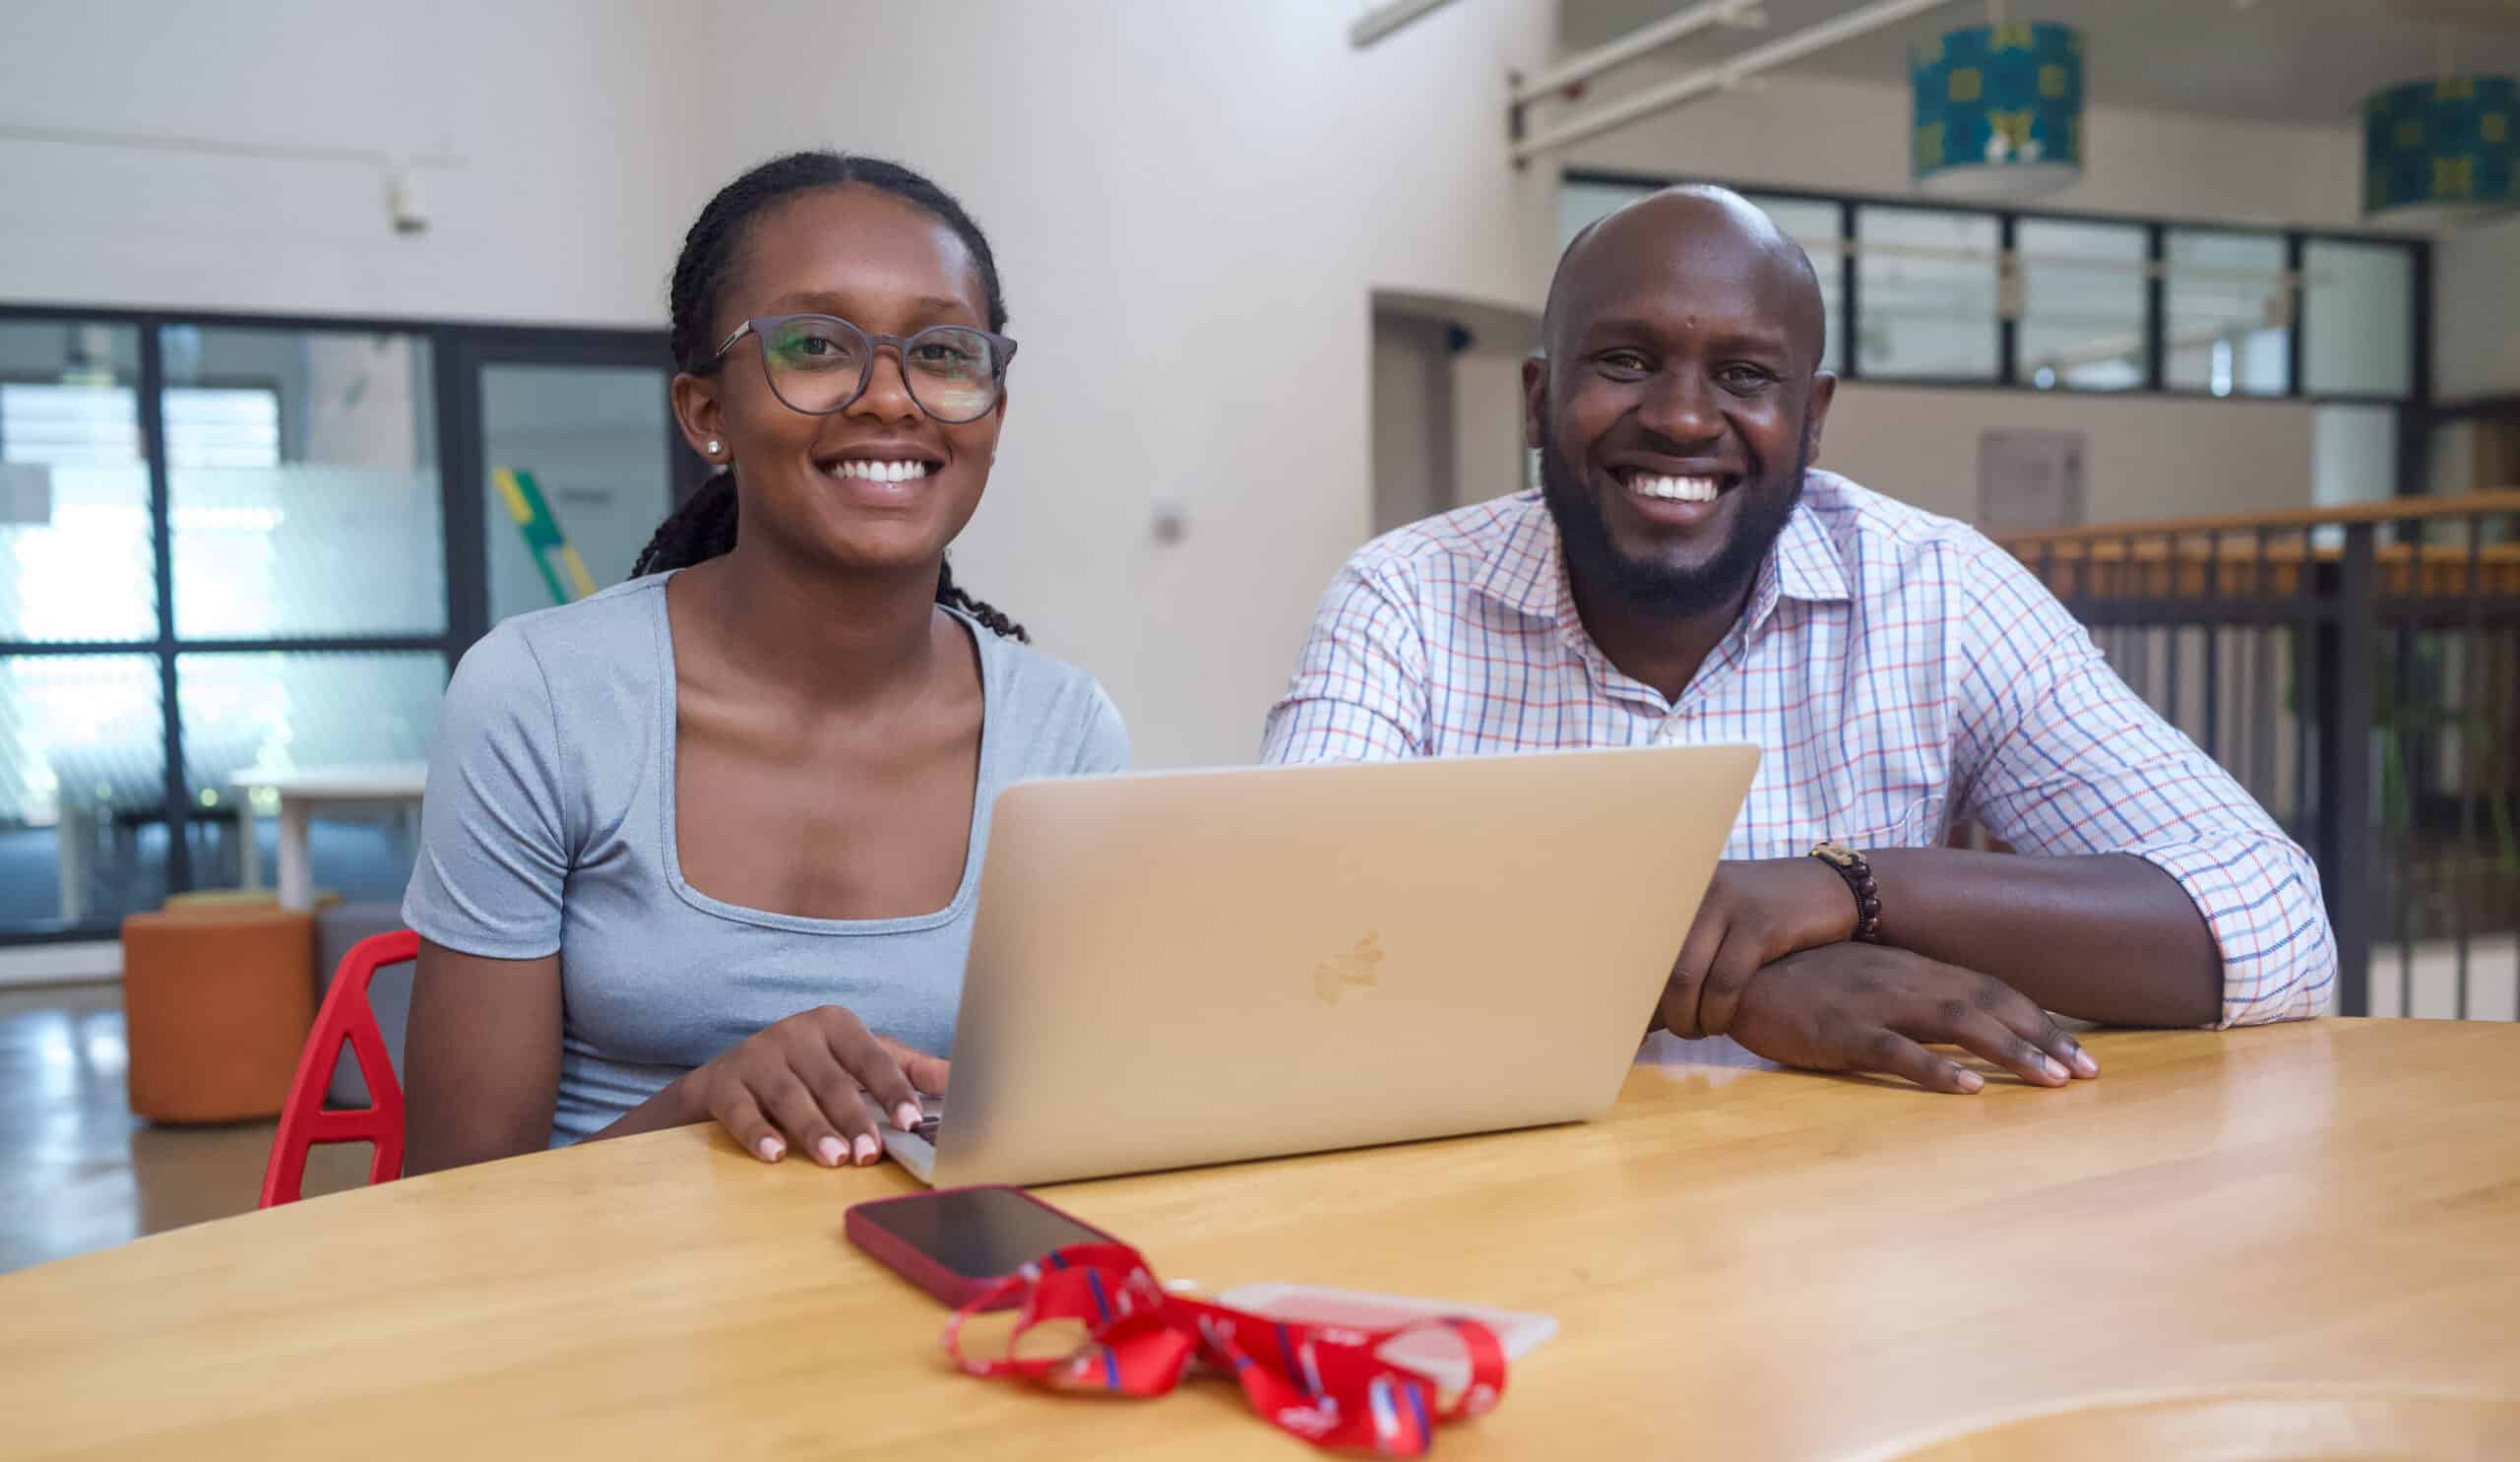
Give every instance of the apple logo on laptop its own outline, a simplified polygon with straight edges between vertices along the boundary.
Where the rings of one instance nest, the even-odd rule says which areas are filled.
[[[1350,950],[1321,963],[1313,972],[1316,995],[1325,1003],[1334,1004],[1351,989],[1369,989],[1378,985],[1378,968],[1385,956],[1377,932],[1368,932]]]

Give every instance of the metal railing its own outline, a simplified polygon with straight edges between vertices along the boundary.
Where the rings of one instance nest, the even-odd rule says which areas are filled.
[[[2316,858],[2339,944],[2341,1013],[2520,1019],[2520,489],[2286,514],[2164,521],[2002,537],[2090,629],[2103,652],[2141,696],[2230,771]]]

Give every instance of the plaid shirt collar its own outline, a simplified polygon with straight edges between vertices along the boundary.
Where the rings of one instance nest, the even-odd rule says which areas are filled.
[[[1479,592],[1500,605],[1534,619],[1555,622],[1563,639],[1594,669],[1601,682],[1619,689],[1655,694],[1610,667],[1583,627],[1575,604],[1556,525],[1539,491],[1522,493],[1514,502],[1511,527],[1486,557],[1474,584]],[[1797,504],[1760,569],[1745,611],[1718,655],[1727,660],[1737,659],[1737,651],[1767,623],[1782,599],[1813,603],[1845,602],[1851,598],[1838,545],[1810,512]]]

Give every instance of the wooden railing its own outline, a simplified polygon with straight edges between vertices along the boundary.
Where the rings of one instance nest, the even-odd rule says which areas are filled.
[[[2346,1013],[2520,1016],[2520,489],[2292,513],[2109,525],[2001,539],[2082,619],[2128,683],[2236,776],[2316,858],[2341,950],[2339,1008]]]

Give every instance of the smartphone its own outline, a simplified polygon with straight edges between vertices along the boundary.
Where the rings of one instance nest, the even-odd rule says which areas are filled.
[[[1072,1244],[1119,1242],[1112,1237],[1045,1203],[1023,1189],[1002,1184],[942,1189],[853,1204],[845,1213],[845,1233],[850,1241],[941,1302],[958,1308],[971,1303],[993,1283],[1052,1250]],[[988,1308],[1013,1307],[1018,1298],[1010,1294]]]

